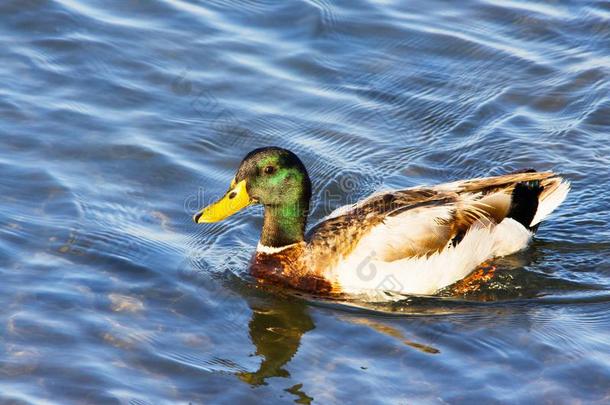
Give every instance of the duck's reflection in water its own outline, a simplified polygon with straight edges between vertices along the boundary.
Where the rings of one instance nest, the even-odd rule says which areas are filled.
[[[401,330],[373,319],[365,317],[341,317],[342,320],[355,324],[367,326],[376,331],[382,334],[389,336],[398,340],[404,344],[413,348],[429,354],[437,354],[441,351],[432,346],[417,342],[407,339]]]
[[[241,380],[252,385],[258,385],[265,384],[266,379],[272,377],[290,377],[289,373],[284,367],[293,357],[299,348],[301,336],[315,327],[313,322],[307,311],[307,307],[303,301],[290,299],[268,299],[251,300],[249,304],[252,310],[252,317],[249,323],[249,332],[251,340],[256,349],[255,354],[261,357],[262,361],[258,370],[254,372],[242,372],[237,375]]]
[[[249,323],[249,332],[251,340],[256,349],[255,354],[263,359],[257,371],[251,372],[241,372],[237,374],[239,379],[254,386],[265,385],[267,379],[273,377],[291,377],[286,367],[298,351],[302,336],[316,327],[308,312],[308,304],[302,300],[283,297],[265,297],[249,297],[248,301],[252,311],[252,317]],[[377,332],[393,338],[410,347],[429,354],[436,354],[440,351],[432,346],[408,340],[400,329],[394,327],[371,316],[354,315],[345,313],[338,316],[340,320],[370,328]],[[312,399],[301,391],[302,384],[296,384],[285,390],[298,396],[300,403],[307,403]]]

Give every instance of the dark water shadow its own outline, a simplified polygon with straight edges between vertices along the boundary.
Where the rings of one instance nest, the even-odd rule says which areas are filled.
[[[303,301],[293,300],[274,299],[268,300],[250,299],[248,303],[252,311],[252,316],[248,326],[250,338],[256,349],[255,354],[263,359],[257,371],[251,372],[241,372],[237,374],[240,380],[255,386],[265,384],[266,379],[274,377],[289,377],[290,374],[285,367],[297,353],[303,335],[316,327],[309,314],[306,305]]]

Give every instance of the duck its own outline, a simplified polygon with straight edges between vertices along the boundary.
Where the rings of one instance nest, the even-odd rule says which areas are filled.
[[[379,191],[356,203],[340,207],[307,230],[307,223],[312,193],[312,184],[306,167],[296,154],[284,148],[272,146],[253,150],[243,158],[227,191],[220,199],[197,212],[192,218],[196,224],[219,222],[253,204],[263,205],[263,223],[259,241],[250,263],[250,274],[259,282],[320,295],[434,295],[446,287],[465,279],[481,265],[494,259],[521,251],[529,245],[540,224],[564,201],[570,189],[570,182],[550,171],[539,172],[529,169],[503,175],[462,180],[436,185]]]

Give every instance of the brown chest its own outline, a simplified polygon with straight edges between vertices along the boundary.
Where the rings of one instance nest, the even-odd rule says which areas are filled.
[[[251,261],[250,270],[251,274],[255,277],[262,283],[268,283],[296,289],[310,293],[323,294],[328,294],[332,292],[332,283],[306,265],[306,261],[303,257],[303,251],[301,247],[296,247],[272,254],[267,254],[259,252],[255,253]]]

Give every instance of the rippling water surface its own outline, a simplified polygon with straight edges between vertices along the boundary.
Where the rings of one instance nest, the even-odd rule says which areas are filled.
[[[610,170],[610,4],[606,1],[430,1],[114,0],[3,0],[0,4],[0,276],[0,398],[27,404],[47,399],[61,403],[236,403],[240,401],[278,401],[282,403],[451,403],[496,402],[607,403],[610,396]],[[464,297],[409,298],[393,304],[336,303],[259,289],[246,277],[248,260],[257,242],[261,224],[260,211],[254,208],[215,225],[197,226],[190,220],[195,208],[224,192],[242,156],[253,148],[272,144],[287,147],[300,155],[309,168],[315,186],[312,224],[335,208],[377,190],[497,174],[529,167],[562,172],[574,185],[569,198],[541,229],[531,249],[499,261],[495,278],[481,290]]]

